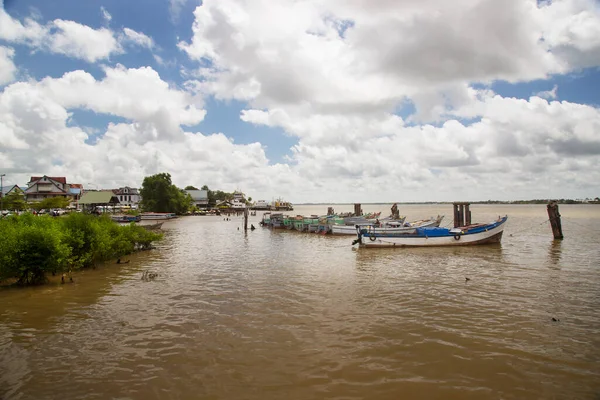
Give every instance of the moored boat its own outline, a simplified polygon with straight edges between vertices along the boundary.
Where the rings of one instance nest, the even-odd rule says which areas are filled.
[[[174,213],[168,213],[150,212],[140,213],[141,219],[142,220],[155,220],[172,219],[177,217],[178,216]]]
[[[493,222],[486,224],[470,224],[453,228],[427,227],[423,227],[415,228],[414,231],[406,233],[378,233],[373,231],[368,227],[357,225],[356,230],[358,237],[352,244],[358,243],[360,247],[375,248],[398,247],[454,246],[478,245],[483,244],[500,243],[505,225],[508,217],[504,216]]]
[[[111,219],[116,222],[125,223],[138,222],[142,219],[140,215],[111,215]]]
[[[359,225],[367,229],[371,232],[382,234],[410,233],[414,233],[416,228],[431,227],[438,227],[445,216],[439,216],[428,219],[409,222],[404,222],[404,218],[397,220],[383,220],[378,223],[369,222],[365,224],[357,224],[353,226],[343,225],[332,225],[331,228],[332,234],[345,235],[357,234],[356,225]]]

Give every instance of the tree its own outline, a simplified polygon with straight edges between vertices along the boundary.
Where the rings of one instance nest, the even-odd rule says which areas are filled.
[[[3,198],[4,209],[12,210],[21,211],[27,208],[27,203],[24,198],[22,193],[12,192]]]
[[[189,185],[185,187],[185,190],[199,190],[196,187]]]
[[[191,197],[186,193],[172,184],[170,174],[166,173],[161,173],[144,178],[140,194],[142,198],[142,207],[145,211],[160,212],[172,212],[180,214],[188,211],[192,203]]]
[[[49,197],[42,200],[42,201],[31,204],[31,208],[37,211],[44,209],[62,209],[67,207],[70,203],[70,199],[60,196],[55,197]]]

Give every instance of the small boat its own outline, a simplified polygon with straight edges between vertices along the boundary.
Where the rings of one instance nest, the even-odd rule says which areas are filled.
[[[505,225],[508,217],[504,216],[493,222],[486,224],[471,224],[454,228],[426,227],[419,227],[410,232],[404,233],[379,233],[372,231],[371,227],[357,225],[356,230],[358,237],[352,244],[359,244],[359,247],[375,248],[398,247],[454,246],[478,245],[483,244],[500,243]]]
[[[113,221],[123,223],[139,222],[141,220],[141,216],[139,215],[112,215],[111,218]]]
[[[269,227],[271,223],[271,212],[265,212],[262,217],[262,219],[259,224],[262,226],[264,226]]]
[[[166,213],[150,212],[146,212],[141,214],[141,220],[159,220],[176,218],[178,216],[174,213]]]
[[[413,233],[416,228],[435,227],[439,226],[444,217],[439,215],[426,220],[421,220],[409,222],[404,222],[404,219],[398,220],[382,220],[379,224],[375,223],[369,223],[364,225],[360,224],[356,224],[364,227],[368,227],[370,232],[382,234]],[[356,226],[332,225],[332,234],[356,234]]]

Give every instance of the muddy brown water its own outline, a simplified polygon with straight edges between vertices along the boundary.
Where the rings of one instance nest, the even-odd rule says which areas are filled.
[[[164,223],[165,239],[154,250],[130,256],[128,265],[109,264],[75,274],[75,283],[0,291],[0,399],[446,399],[600,399],[600,205],[560,205],[565,241],[553,242],[544,205],[473,205],[473,221],[488,222],[506,213],[510,216],[501,245],[457,248],[384,249],[352,249],[352,237],[335,237],[259,228],[260,212],[249,220],[258,229],[243,233],[241,217],[186,217]],[[442,226],[450,222],[452,209],[449,205],[402,205],[399,210],[413,220],[446,213]],[[324,214],[328,206],[298,206],[292,214]],[[388,213],[391,205],[365,205],[363,210]],[[159,274],[153,281],[141,280],[144,270]],[[333,205],[338,212],[353,210],[351,205]]]

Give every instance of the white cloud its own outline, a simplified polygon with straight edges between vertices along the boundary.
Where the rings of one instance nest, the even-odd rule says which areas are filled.
[[[557,95],[558,85],[554,85],[552,89],[547,91],[542,91],[537,93],[536,96],[541,97],[547,99],[556,99],[557,97]]]
[[[194,36],[178,46],[199,63],[195,78],[178,87],[167,83],[151,68],[106,67],[102,80],[84,71],[72,71],[59,78],[13,83],[0,92],[0,160],[14,179],[24,183],[30,174],[65,174],[71,182],[95,182],[101,187],[138,186],[146,175],[168,171],[177,185],[204,185],[228,191],[241,188],[254,198],[282,196],[293,201],[372,201],[475,200],[544,197],[585,197],[600,192],[600,109],[590,106],[549,100],[556,99],[556,88],[525,100],[502,97],[472,82],[527,81],[598,64],[595,28],[597,10],[589,0],[565,0],[539,5],[533,0],[508,0],[502,3],[480,0],[459,0],[451,4],[437,0],[411,1],[329,0],[325,1],[207,0],[195,12]],[[68,56],[97,61],[119,53],[128,44],[152,49],[152,38],[125,27],[118,35],[107,29],[94,29],[69,21],[40,25],[32,20],[5,20],[9,24],[0,26],[0,36],[12,43],[23,43],[36,49],[67,52],[67,43],[74,42]],[[245,123],[279,128],[298,140],[286,164],[270,164],[260,143],[238,144],[221,133],[207,135],[192,128],[205,117],[202,96],[209,94],[221,99],[236,99],[249,102],[240,117]],[[78,109],[120,118],[101,130],[90,145],[90,129],[76,125]],[[393,114],[401,107],[413,104],[417,111],[405,119]],[[86,50],[76,39],[78,32],[82,42],[99,42],[97,49]],[[50,46],[58,33],[64,37],[64,44],[55,48]]]
[[[94,29],[90,27],[73,21],[55,20],[47,44],[49,51],[92,62],[109,57],[112,54],[118,54],[122,52],[120,45],[112,31],[106,28]]]
[[[23,44],[41,50],[84,60],[91,63],[106,59],[113,55],[123,54],[123,44],[130,44],[151,49],[154,45],[152,39],[146,35],[128,28],[123,28],[123,33],[118,35],[110,29],[104,27],[97,29],[72,21],[57,19],[43,25],[30,18],[25,19],[23,23],[7,14],[4,9],[0,7],[0,39],[13,43]],[[106,22],[110,21],[110,15],[105,9],[101,8]]]
[[[169,87],[151,68],[129,69],[119,67],[106,69],[106,78],[99,80],[82,71],[73,71],[58,79],[48,78],[38,82],[18,82],[7,87],[0,95],[0,155],[14,181],[25,181],[29,175],[42,173],[66,175],[71,182],[95,182],[101,187],[140,184],[144,176],[165,171],[172,174],[174,182],[180,186],[205,184],[223,190],[242,188],[255,198],[269,198],[279,195],[295,201],[373,201],[474,200],[564,196],[583,197],[600,191],[600,110],[590,106],[546,100],[536,97],[526,100],[503,98],[492,93],[472,93],[476,101],[465,103],[463,112],[481,116],[480,121],[467,126],[451,119],[437,127],[427,125],[407,126],[400,117],[383,112],[359,115],[307,113],[309,108],[297,108],[243,111],[242,118],[245,122],[284,128],[299,139],[289,164],[270,165],[261,144],[238,145],[220,133],[209,135],[183,130],[180,125],[197,123],[204,115],[198,99],[183,91]],[[110,124],[92,145],[85,142],[89,137],[82,127],[69,127],[70,110],[84,109],[125,118],[132,122]]]
[[[106,24],[109,24],[112,19],[112,17],[110,13],[102,6],[101,5],[101,10],[102,16]]]
[[[37,47],[41,45],[43,39],[48,33],[48,28],[40,24],[32,18],[26,18],[23,23],[13,18],[5,11],[3,7],[0,7],[0,39],[10,42],[26,44],[30,46]]]
[[[13,61],[14,53],[14,49],[8,47],[0,46],[0,86],[4,85],[13,81],[15,78],[17,71],[17,69]]]
[[[483,200],[491,198],[505,199],[562,196],[569,192],[574,197],[588,196],[599,191],[600,165],[600,109],[588,106],[565,102],[550,102],[534,96],[528,101],[488,94],[480,94],[479,102],[471,104],[472,110],[465,108],[463,112],[481,116],[481,120],[468,126],[452,119],[437,127],[428,125],[407,126],[397,117],[390,115],[359,116],[303,114],[291,115],[282,110],[246,110],[241,116],[246,122],[282,127],[299,138],[299,144],[293,148],[293,170],[304,179],[302,199],[306,201],[350,201],[394,201],[452,200],[459,199]]]
[[[544,27],[543,38],[554,54],[572,69],[591,67],[600,65],[600,8],[595,0],[562,0],[560,1],[553,1],[541,7],[540,12],[540,18]]]
[[[123,41],[126,42],[135,44],[135,45],[149,49],[152,49],[154,46],[154,41],[148,36],[142,33],[140,33],[128,28],[124,28],[123,31],[124,36]]]
[[[191,41],[178,44],[192,59],[212,61],[212,69],[204,71],[202,89],[221,98],[233,98],[250,102],[254,107],[263,108],[297,106],[307,101],[318,111],[347,112],[388,111],[410,98],[417,106],[420,121],[435,121],[445,109],[455,107],[451,93],[458,93],[471,83],[498,80],[516,82],[548,78],[551,74],[562,73],[585,66],[599,65],[600,21],[598,9],[591,0],[566,0],[538,5],[535,0],[509,0],[501,2],[482,0],[462,0],[450,3],[436,0],[418,2],[406,0],[398,2],[342,1],[337,0],[296,2],[291,0],[277,2],[233,0],[207,0],[195,10],[194,34]]]

